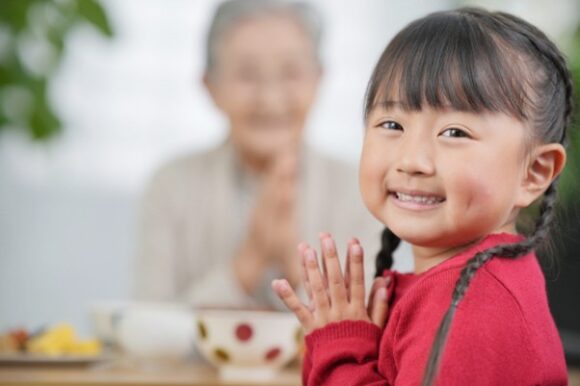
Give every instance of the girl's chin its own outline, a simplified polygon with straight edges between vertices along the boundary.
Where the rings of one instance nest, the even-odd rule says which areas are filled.
[[[395,227],[390,230],[402,240],[414,246],[425,248],[443,248],[448,247],[452,238],[448,235],[438,232],[438,230],[423,230],[411,227],[407,228]]]
[[[439,250],[462,249],[480,241],[482,239],[489,233],[481,234],[480,233],[457,235],[458,234],[446,234],[442,233],[436,234],[419,234],[415,233],[411,234],[400,233],[399,238],[404,241],[410,244],[415,248]]]

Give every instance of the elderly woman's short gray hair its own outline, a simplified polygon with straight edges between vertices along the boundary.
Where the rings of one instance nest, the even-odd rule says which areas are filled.
[[[292,16],[302,25],[313,42],[315,58],[320,62],[320,44],[322,33],[322,21],[320,15],[316,9],[307,3],[299,1],[267,0],[228,0],[221,3],[215,11],[207,37],[206,48],[206,73],[210,73],[215,68],[216,62],[216,52],[219,41],[224,34],[229,29],[242,19],[272,14],[277,14],[284,13]]]

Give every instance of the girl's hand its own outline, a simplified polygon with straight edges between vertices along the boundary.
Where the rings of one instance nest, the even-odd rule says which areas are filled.
[[[307,334],[330,323],[345,320],[363,320],[373,323],[382,328],[385,322],[387,314],[386,289],[386,281],[382,278],[374,281],[369,308],[365,307],[365,294],[363,260],[363,250],[356,239],[351,240],[348,245],[346,264],[344,277],[341,270],[335,244],[331,236],[327,234],[321,234],[321,240],[324,274],[320,272],[315,250],[303,243],[299,246],[303,267],[304,286],[310,299],[310,307],[303,304],[286,280],[273,280],[272,285],[273,289],[290,310],[297,316]]]

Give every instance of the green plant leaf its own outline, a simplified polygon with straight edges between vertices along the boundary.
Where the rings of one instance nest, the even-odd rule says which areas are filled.
[[[36,1],[32,0],[2,0],[0,3],[0,23],[3,25],[8,26],[11,31],[17,33],[27,28],[28,24],[27,16],[29,8]]]
[[[1,131],[3,127],[5,127],[8,122],[9,122],[7,118],[4,114],[2,110],[0,108],[0,129]]]
[[[35,140],[45,140],[52,137],[61,131],[62,127],[61,121],[59,119],[55,114],[46,97],[37,97],[34,107],[28,121],[31,136]]]
[[[113,37],[113,31],[110,23],[104,9],[97,1],[91,0],[77,0],[77,4],[78,14],[87,21],[95,27],[104,35],[108,37]]]
[[[15,37],[24,33],[30,33],[34,27],[28,13],[32,7],[40,6],[43,11],[49,11],[59,16],[45,27],[44,36],[48,44],[55,50],[56,58],[54,65],[58,66],[62,57],[66,50],[67,39],[74,30],[75,26],[81,24],[89,24],[104,36],[111,37],[113,32],[105,10],[97,0],[0,0],[0,27],[10,31],[11,35]],[[9,87],[19,86],[27,89],[34,95],[33,103],[27,116],[23,117],[25,124],[21,121],[13,123],[6,114],[0,115],[0,131],[12,126],[20,130],[25,130],[31,139],[40,140],[46,140],[54,136],[62,130],[62,125],[58,116],[52,107],[51,99],[47,90],[50,83],[50,71],[45,74],[30,74],[21,62],[16,50],[16,45],[10,44],[7,49],[0,64],[0,92]]]

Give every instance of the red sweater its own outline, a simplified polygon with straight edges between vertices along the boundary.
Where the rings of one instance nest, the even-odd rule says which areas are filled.
[[[562,345],[548,306],[544,278],[534,253],[516,259],[494,258],[478,270],[456,312],[447,341],[436,385],[511,385],[567,385],[567,372]],[[303,371],[303,385],[420,385],[436,331],[450,303],[452,292],[461,270],[474,253],[500,243],[509,243],[521,240],[519,236],[504,234],[490,235],[480,243],[421,274],[404,274],[388,271],[384,275],[391,275],[390,294],[390,314],[384,331],[369,322],[349,321],[333,323],[314,331],[306,337],[307,350]]]

